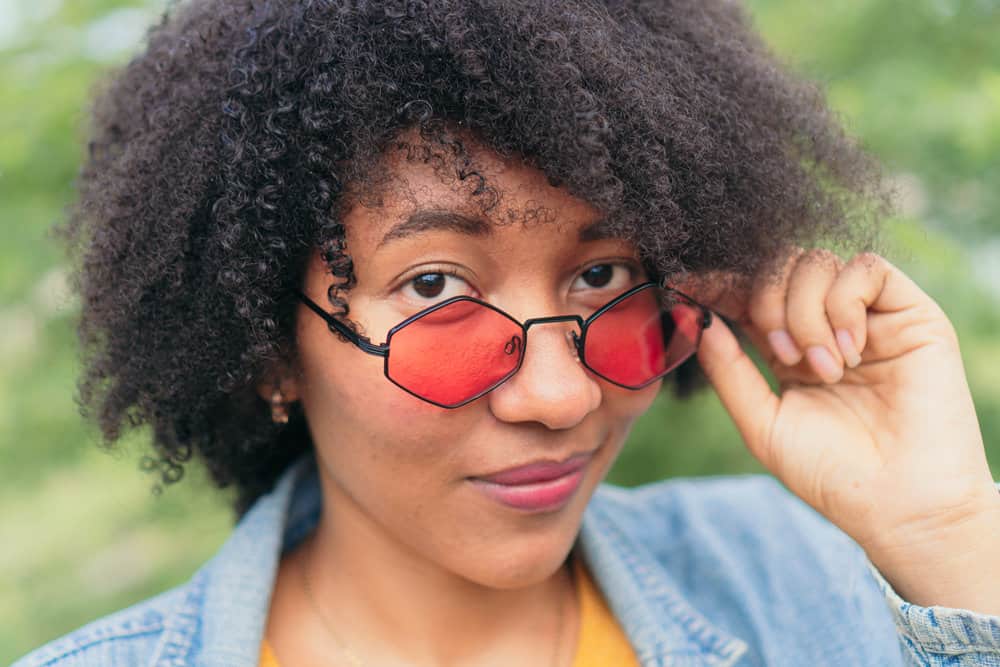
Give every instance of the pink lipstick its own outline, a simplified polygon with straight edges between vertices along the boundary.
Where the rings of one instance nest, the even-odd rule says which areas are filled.
[[[592,451],[569,458],[562,462],[540,461],[504,470],[490,475],[470,478],[470,482],[487,496],[507,506],[526,511],[553,511],[565,505],[581,483],[588,463],[592,457]]]

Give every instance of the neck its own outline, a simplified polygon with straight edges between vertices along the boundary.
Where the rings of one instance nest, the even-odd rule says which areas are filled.
[[[324,510],[316,530],[288,558],[290,567],[300,569],[293,581],[300,581],[304,569],[318,610],[308,599],[301,606],[305,612],[319,617],[330,655],[339,650],[338,639],[367,666],[400,664],[441,667],[457,665],[539,664],[570,664],[576,640],[578,611],[572,581],[567,562],[542,581],[516,589],[498,589],[476,583],[443,568],[384,534],[347,496],[324,492]]]

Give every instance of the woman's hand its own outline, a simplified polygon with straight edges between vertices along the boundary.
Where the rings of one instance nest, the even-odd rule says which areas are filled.
[[[769,365],[781,388],[777,396],[719,317],[705,333],[697,357],[751,451],[785,486],[853,538],[902,597],[916,604],[938,604],[1000,614],[1000,522],[1000,495],[994,486],[954,330],[941,308],[904,274],[877,254],[861,254],[845,263],[830,251],[796,251],[788,260],[780,283],[758,283],[748,295],[727,294],[706,303],[738,324]]]

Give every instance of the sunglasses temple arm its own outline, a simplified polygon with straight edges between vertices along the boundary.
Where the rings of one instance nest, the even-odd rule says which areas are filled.
[[[367,353],[383,357],[387,356],[388,350],[388,346],[384,345],[375,345],[362,338],[356,333],[329,313],[325,311],[303,293],[300,291],[295,291],[302,302],[326,321],[331,329],[342,335],[361,350]]]

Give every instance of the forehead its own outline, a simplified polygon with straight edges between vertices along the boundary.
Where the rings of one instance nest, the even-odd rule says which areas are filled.
[[[457,155],[448,148],[425,141],[410,130],[392,144],[376,165],[379,185],[367,192],[357,191],[348,198],[354,203],[343,214],[349,246],[372,251],[401,238],[432,230],[445,230],[486,238],[498,237],[517,232],[518,228],[546,225],[555,234],[583,242],[606,237],[605,224],[600,212],[586,201],[550,184],[546,174],[517,157],[504,157],[487,147],[468,132],[454,132],[464,151]]]

